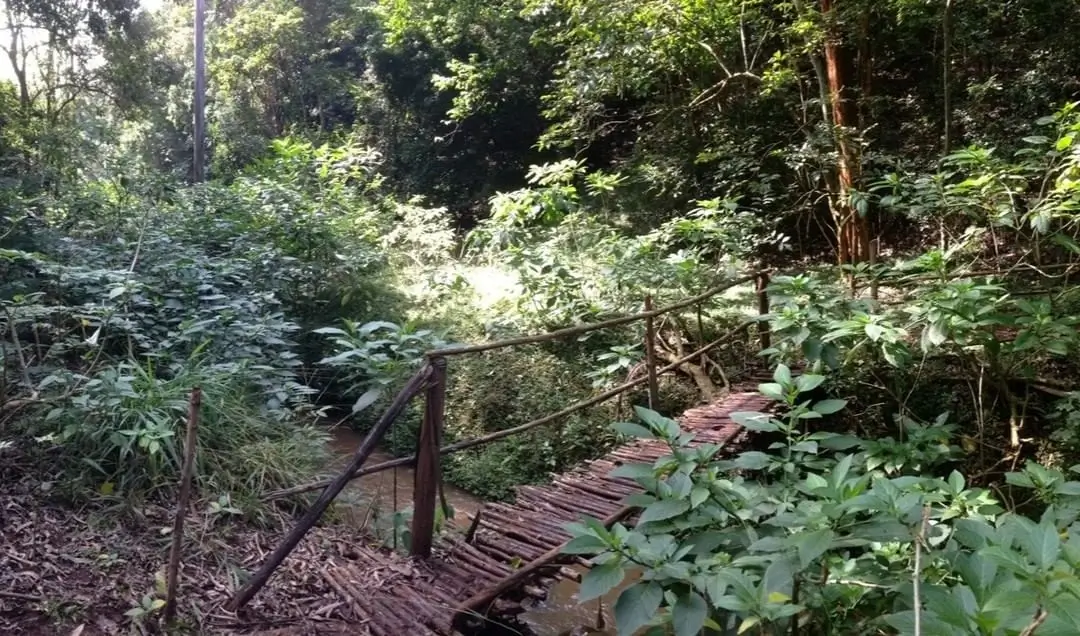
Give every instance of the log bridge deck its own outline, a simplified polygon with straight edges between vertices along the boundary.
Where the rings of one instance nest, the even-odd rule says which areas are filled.
[[[430,559],[409,558],[389,551],[358,547],[356,559],[333,558],[321,570],[321,575],[352,613],[357,633],[381,636],[457,634],[455,616],[464,605],[498,589],[501,594],[511,594],[520,590],[503,589],[508,578],[526,567],[550,577],[560,576],[560,568],[543,567],[556,560],[551,558],[570,537],[562,525],[588,515],[603,520],[613,520],[630,512],[621,503],[626,496],[641,489],[634,481],[608,475],[618,464],[652,462],[669,450],[663,443],[653,440],[636,440],[556,478],[549,485],[518,487],[516,501],[510,504],[490,503],[484,506],[471,544],[459,533],[449,533],[437,539]],[[709,443],[717,444],[735,442],[741,430],[730,418],[731,412],[764,410],[768,401],[758,393],[733,393],[713,403],[689,410],[678,419],[682,427],[697,434],[694,444]],[[526,583],[515,576],[516,589]],[[484,614],[489,607],[479,607],[479,614]]]

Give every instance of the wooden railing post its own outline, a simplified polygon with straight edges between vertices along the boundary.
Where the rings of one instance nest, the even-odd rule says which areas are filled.
[[[647,315],[645,322],[646,333],[645,338],[646,361],[648,377],[648,405],[650,409],[656,409],[659,403],[656,359],[655,345],[656,347],[654,318],[648,313],[653,311],[653,304],[651,295],[646,295],[645,300],[645,311]]]
[[[440,469],[440,432],[444,424],[447,361],[444,357],[430,358],[432,373],[426,396],[424,416],[419,436],[415,467],[410,555],[425,558],[430,557],[435,528],[436,500],[439,491]]]
[[[770,313],[770,302],[767,290],[769,283],[769,275],[766,273],[760,273],[757,278],[757,288],[758,308],[759,316],[764,317]],[[762,319],[757,324],[758,333],[760,338],[761,349],[764,350],[771,348],[771,335],[768,321]]]

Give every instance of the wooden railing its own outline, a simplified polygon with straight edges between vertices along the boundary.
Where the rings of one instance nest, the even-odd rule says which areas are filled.
[[[302,485],[268,494],[263,500],[270,501],[296,494],[323,489],[321,494],[248,582],[230,601],[227,607],[234,611],[248,602],[265,584],[272,574],[350,481],[359,477],[410,464],[415,469],[410,554],[424,559],[430,555],[434,538],[436,507],[442,484],[441,456],[480,446],[549,424],[647,383],[650,407],[658,403],[658,377],[730,341],[732,337],[757,323],[762,348],[768,348],[770,336],[767,323],[760,318],[769,314],[768,271],[759,271],[713,287],[697,295],[661,308],[653,308],[651,297],[645,297],[644,312],[539,334],[474,345],[444,348],[428,352],[422,365],[408,381],[361,443],[347,466],[336,478]],[[518,426],[446,445],[442,444],[445,416],[448,358],[510,347],[554,341],[640,321],[645,325],[646,374],[553,413]],[[743,322],[718,338],[660,368],[655,357],[656,330],[655,318],[693,306],[699,306],[728,289],[750,282],[756,283],[759,317]],[[425,394],[424,413],[415,454],[367,467],[365,463],[411,400]]]

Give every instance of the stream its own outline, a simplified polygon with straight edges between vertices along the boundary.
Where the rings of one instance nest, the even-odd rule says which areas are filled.
[[[376,523],[375,512],[387,518],[394,512],[395,474],[397,486],[397,510],[404,510],[411,506],[414,472],[411,467],[399,467],[353,480],[343,492],[347,517],[356,525]],[[573,633],[584,626],[596,625],[597,611],[596,600],[581,606],[577,601],[578,583],[567,579],[561,579],[549,589],[546,600],[527,606],[525,612],[516,619],[536,636],[560,636]],[[447,500],[454,510],[453,524],[463,531],[469,524],[471,519],[484,504],[483,500],[450,484],[445,484],[444,489]],[[335,467],[343,466],[353,454],[365,435],[345,427],[336,427],[331,432],[331,447]],[[603,598],[606,624],[611,631],[589,632],[598,636],[614,633],[614,620],[612,608],[621,590],[633,583],[633,577],[629,577]],[[373,464],[395,459],[388,451],[376,450],[366,463]],[[586,569],[575,565],[576,570],[583,575]]]

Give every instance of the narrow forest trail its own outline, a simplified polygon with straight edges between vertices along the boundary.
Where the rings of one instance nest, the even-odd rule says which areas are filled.
[[[520,487],[514,504],[485,503],[472,542],[457,533],[446,534],[438,540],[431,560],[410,559],[387,550],[358,546],[346,556],[329,556],[318,569],[321,577],[348,611],[356,633],[387,636],[455,633],[452,623],[456,609],[473,596],[496,587],[518,570],[556,550],[570,537],[563,526],[586,515],[601,519],[617,517],[624,511],[623,498],[642,489],[632,480],[609,476],[614,467],[627,463],[651,462],[669,451],[663,443],[655,440],[636,440],[556,478],[548,485]],[[758,393],[735,392],[710,404],[690,409],[677,419],[683,428],[697,434],[694,444],[727,444],[737,440],[741,430],[730,418],[731,412],[763,410],[769,401]],[[556,567],[543,569],[544,581],[554,583],[564,570]],[[511,596],[519,590],[510,589],[505,592]]]

